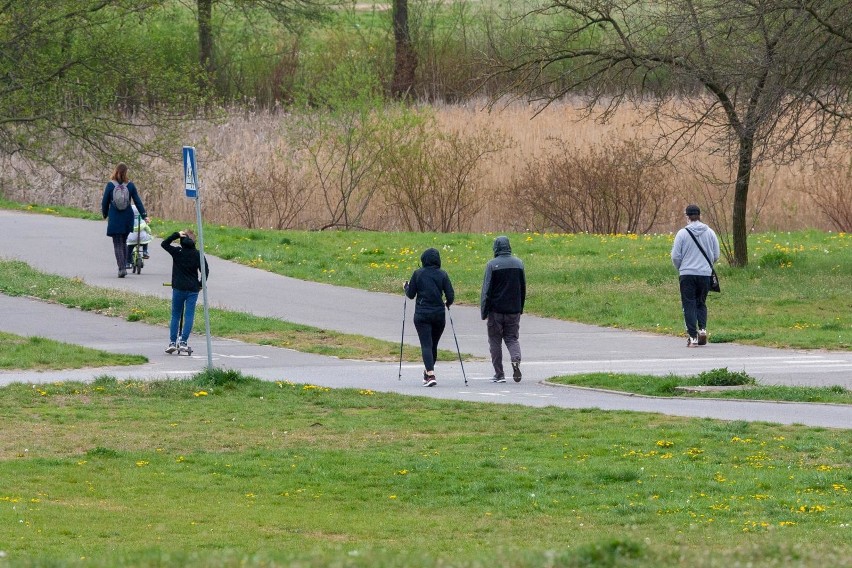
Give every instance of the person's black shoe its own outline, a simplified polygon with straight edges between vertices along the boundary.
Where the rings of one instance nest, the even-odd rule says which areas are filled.
[[[514,381],[516,382],[520,382],[522,378],[522,374],[520,368],[520,361],[516,362],[512,362],[513,376]]]
[[[125,278],[126,274],[126,270],[124,269],[120,269],[118,273],[118,278]]]
[[[495,375],[491,380],[492,383],[504,383],[506,382],[505,377]]]

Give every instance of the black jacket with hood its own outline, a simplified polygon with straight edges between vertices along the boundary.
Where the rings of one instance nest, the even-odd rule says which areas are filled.
[[[443,312],[445,306],[449,307],[454,301],[454,291],[448,274],[440,268],[441,264],[439,252],[436,248],[429,248],[422,253],[421,258],[422,267],[415,270],[405,288],[405,292],[408,298],[412,299],[416,298],[415,314],[429,314]],[[446,300],[442,300],[442,295]]]
[[[493,243],[494,258],[487,263],[482,287],[480,305],[482,319],[486,319],[490,312],[509,314],[522,314],[524,309],[526,290],[525,272],[523,262],[517,257],[512,255],[509,239],[505,236],[498,236]]]
[[[200,274],[200,255],[193,240],[187,237],[180,237],[179,232],[174,232],[161,243],[162,248],[166,250],[173,258],[171,285],[174,290],[197,292],[201,289]],[[180,239],[181,247],[171,246],[171,242]],[[209,276],[209,264],[205,259],[206,270],[205,277]]]

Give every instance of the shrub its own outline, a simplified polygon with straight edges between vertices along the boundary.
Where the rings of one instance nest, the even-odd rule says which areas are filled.
[[[651,230],[668,191],[667,171],[663,165],[654,159],[653,153],[642,141],[636,139],[616,143],[593,146],[584,152],[561,141],[557,142],[554,150],[544,158],[530,162],[512,184],[519,206],[528,212],[535,229],[541,231],[583,232],[608,234],[623,233],[645,233]]]
[[[699,380],[701,385],[712,386],[725,386],[748,385],[752,385],[756,383],[755,379],[749,375],[744,371],[730,371],[726,368],[718,368],[696,374],[695,378]]]
[[[852,231],[852,157],[847,164],[837,163],[818,168],[814,173],[814,185],[806,191],[838,231],[847,232]]]
[[[219,200],[246,228],[271,227],[279,230],[292,228],[297,217],[303,209],[310,196],[310,189],[287,159],[280,157],[271,157],[264,163],[244,163],[245,156],[235,155],[228,160],[229,166],[219,181],[220,189]]]
[[[397,144],[386,144],[381,160],[383,175],[383,194],[386,208],[394,214],[396,221],[409,231],[451,232],[468,230],[472,222],[486,204],[480,197],[484,162],[487,156],[504,150],[509,145],[498,134],[482,128],[471,132],[441,132],[432,116],[417,115],[395,126]]]

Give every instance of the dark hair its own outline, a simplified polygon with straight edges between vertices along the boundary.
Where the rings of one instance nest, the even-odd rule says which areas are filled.
[[[117,183],[125,184],[128,182],[128,178],[127,174],[128,168],[126,164],[120,161],[116,166],[112,178],[113,180],[119,182]]]

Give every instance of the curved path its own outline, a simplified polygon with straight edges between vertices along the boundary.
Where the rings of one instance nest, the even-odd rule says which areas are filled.
[[[402,380],[398,380],[398,364],[350,361],[213,338],[213,363],[265,379],[304,382],[334,387],[351,387],[455,399],[572,408],[594,408],[659,412],[672,415],[852,428],[852,407],[834,405],[653,398],[544,385],[541,381],[553,375],[592,371],[689,374],[720,367],[745,371],[766,384],[852,387],[852,353],[771,349],[731,344],[711,344],[701,349],[686,349],[681,339],[528,316],[523,317],[521,333],[524,379],[521,383],[491,384],[484,324],[476,306],[453,306],[452,315],[461,350],[484,359],[464,364],[469,384],[465,387],[459,363],[438,363],[439,388],[425,389],[420,386],[420,365],[404,364]],[[345,332],[362,334],[399,342],[403,297],[290,279],[208,256],[211,268],[209,293],[210,305]],[[187,375],[206,366],[202,318],[196,317],[193,358],[168,356],[162,352],[168,334],[162,327],[148,326],[25,299],[0,295],[0,330],[26,335],[36,335],[113,351],[145,354],[152,362],[140,367],[51,372],[0,372],[0,384],[18,381],[88,380],[101,374],[146,378]],[[0,258],[20,258],[42,271],[83,278],[88,284],[165,297],[171,293],[161,285],[170,278],[170,260],[154,242],[143,275],[117,279],[110,240],[105,236],[105,223],[0,210]],[[408,305],[405,343],[418,344]],[[451,329],[447,330],[442,347],[452,349]]]

